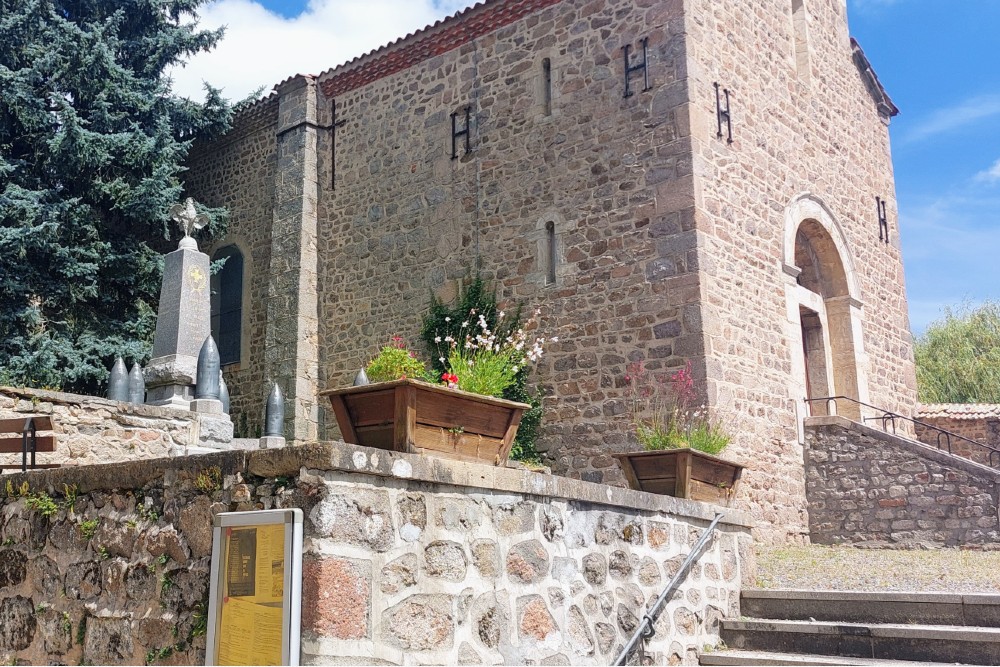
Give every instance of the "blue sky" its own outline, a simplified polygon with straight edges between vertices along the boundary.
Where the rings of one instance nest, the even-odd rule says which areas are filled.
[[[946,306],[1000,297],[1000,118],[1000,69],[996,52],[1000,44],[1000,3],[996,0],[851,0],[848,7],[851,32],[859,41],[901,113],[891,124],[892,147],[912,329],[919,334]]]
[[[912,330],[918,334],[948,306],[1000,297],[1000,101],[1000,36],[1000,0],[848,0],[851,34],[858,39],[901,114],[891,121],[891,134],[900,220],[890,222],[902,238]],[[177,91],[196,97],[202,77],[210,80],[233,99],[239,99],[260,85],[270,86],[295,73],[317,73],[373,49],[469,5],[473,0],[218,0],[201,10],[204,26],[228,25],[227,37],[215,52],[197,57],[186,70],[174,72]],[[267,50],[266,44],[281,44],[283,48]]]

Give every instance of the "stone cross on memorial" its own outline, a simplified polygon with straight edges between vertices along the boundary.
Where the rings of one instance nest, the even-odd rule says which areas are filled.
[[[192,198],[187,198],[185,203],[172,206],[169,213],[184,234],[177,249],[164,257],[164,267],[157,320],[151,359],[145,370],[148,404],[188,409],[193,398],[199,352],[210,332],[210,258],[199,250],[192,233],[203,228],[210,221],[206,215],[198,213]]]

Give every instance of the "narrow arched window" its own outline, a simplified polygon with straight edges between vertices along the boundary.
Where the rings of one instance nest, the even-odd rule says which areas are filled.
[[[557,251],[556,244],[555,223],[551,219],[545,223],[545,228],[546,232],[545,236],[546,244],[545,250],[546,256],[546,284],[550,285],[555,284],[556,280]]]
[[[242,296],[243,286],[243,255],[237,246],[231,245],[219,249],[213,256],[213,261],[225,259],[224,265],[212,278],[211,315],[211,329],[219,350],[221,365],[239,363],[241,354]]]
[[[551,62],[549,58],[542,59],[543,79],[542,84],[544,113],[547,117],[552,114],[552,87]]]
[[[794,52],[798,76],[803,82],[808,82],[810,75],[808,28],[807,12],[804,0],[792,0],[792,11]]]

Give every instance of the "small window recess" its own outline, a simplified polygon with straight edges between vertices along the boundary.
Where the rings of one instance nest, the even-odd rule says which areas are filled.
[[[544,116],[551,116],[552,112],[552,82],[551,61],[549,57],[542,60],[542,82],[543,88],[542,92]]]
[[[808,83],[810,78],[808,26],[805,0],[792,0],[792,15],[794,50],[795,64],[798,77],[803,83]]]
[[[225,263],[219,271],[211,277],[211,331],[219,349],[220,361],[223,366],[241,362],[241,354],[244,266],[244,257],[238,246],[230,245],[217,250],[213,257],[213,261],[225,259]]]
[[[556,245],[555,225],[554,221],[550,220],[545,223],[546,237],[546,276],[545,281],[546,285],[554,285],[556,281],[557,250]]]

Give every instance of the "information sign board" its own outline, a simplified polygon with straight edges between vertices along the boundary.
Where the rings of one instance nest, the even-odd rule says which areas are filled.
[[[213,525],[213,540],[206,656],[206,665],[299,665],[303,511],[296,509],[224,513],[216,515]]]

